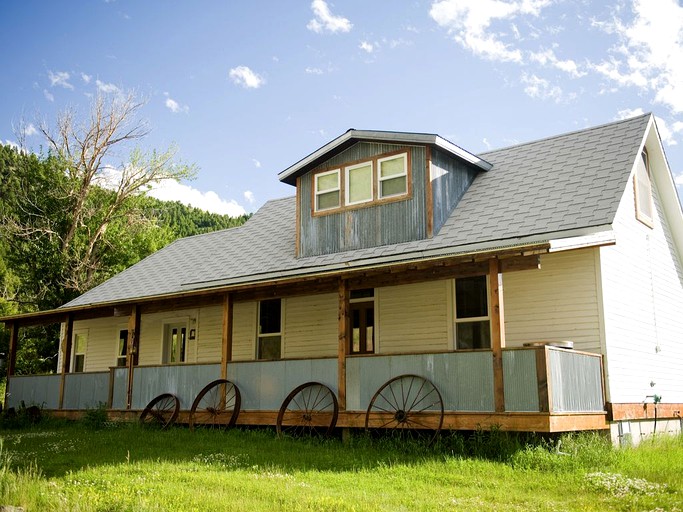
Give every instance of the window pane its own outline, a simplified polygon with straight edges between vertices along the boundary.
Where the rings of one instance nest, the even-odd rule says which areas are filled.
[[[374,353],[374,305],[366,309],[366,345],[365,349],[367,353]]]
[[[348,194],[349,203],[354,203],[372,200],[372,166],[369,164],[362,167],[353,168],[348,170],[349,189]]]
[[[335,172],[333,173],[327,174],[316,177],[316,192],[321,192],[331,190],[335,190],[339,188],[339,172]]]
[[[405,166],[405,156],[402,155],[395,158],[384,160],[380,162],[380,177],[384,178],[389,176],[405,174],[406,171]]]
[[[121,356],[126,356],[127,352],[127,345],[128,331],[126,330],[121,330],[120,333],[119,337],[118,350],[118,355]]]
[[[380,184],[381,189],[380,196],[385,197],[403,194],[407,192],[406,180],[406,176],[399,176],[401,177],[384,180]]]
[[[260,337],[258,341],[258,352],[257,359],[280,359],[281,355],[281,336],[267,336],[265,337]]]
[[[84,367],[85,355],[83,354],[79,354],[75,356],[74,361],[74,372],[82,372],[84,371]]]
[[[475,276],[477,277],[462,278],[456,279],[456,318],[460,319],[464,318],[481,317],[488,317],[486,276]]]
[[[281,299],[272,299],[268,300],[260,301],[259,316],[259,334],[280,333],[281,329]]]
[[[368,289],[364,289],[352,290],[350,293],[350,299],[371,298],[375,297],[374,296],[374,288],[366,288]]]
[[[86,345],[87,337],[83,334],[76,334],[74,344],[74,349],[75,353],[84,353],[86,350]]]
[[[354,309],[351,311],[352,319],[351,317],[352,331],[352,342],[351,353],[360,353],[360,312],[358,309]]]
[[[340,191],[334,191],[321,194],[317,196],[317,203],[316,210],[323,210],[332,208],[336,208],[340,206]]]
[[[459,349],[486,349],[491,347],[489,320],[484,321],[456,323],[456,347]]]

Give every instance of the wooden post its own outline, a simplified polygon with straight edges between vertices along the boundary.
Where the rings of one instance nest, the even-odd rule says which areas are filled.
[[[128,327],[127,352],[127,363],[128,371],[126,408],[131,410],[132,404],[133,382],[133,374],[134,368],[138,363],[139,341],[140,317],[140,311],[138,306],[134,305],[129,316]]]
[[[63,407],[66,374],[69,373],[71,361],[71,354],[73,342],[73,315],[68,315],[65,320],[66,325],[61,342],[62,363],[60,373],[60,381],[59,394],[58,409],[62,409]]]
[[[19,326],[14,322],[9,324],[10,337],[9,342],[9,352],[7,355],[7,374],[6,387],[4,399],[4,407],[7,408],[10,388],[10,377],[14,376],[16,361],[16,354],[18,346],[18,334]]]
[[[346,279],[340,279],[338,293],[338,389],[338,404],[341,411],[346,411],[346,358],[348,341],[348,331],[349,297],[350,295]]]
[[[222,379],[227,379],[227,363],[232,360],[232,333],[233,311],[233,303],[231,295],[229,293],[225,295],[223,303],[222,334],[221,372],[220,374]]]
[[[536,355],[536,368],[538,388],[538,392],[539,412],[550,412],[550,400],[548,374],[547,360],[548,352],[547,347],[542,347],[534,349]]]
[[[494,390],[495,412],[505,412],[505,406],[502,354],[502,350],[505,346],[505,336],[504,319],[503,298],[502,275],[500,272],[500,264],[498,258],[491,258],[489,261],[489,283],[490,293],[489,297],[491,317],[491,327],[493,362]]]

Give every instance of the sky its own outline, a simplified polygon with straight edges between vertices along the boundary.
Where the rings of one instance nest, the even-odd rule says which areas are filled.
[[[45,145],[37,129],[41,119],[51,122],[68,107],[85,116],[96,93],[123,94],[132,91],[145,102],[140,114],[152,130],[139,144],[146,150],[164,150],[176,144],[180,160],[197,166],[195,180],[156,187],[151,195],[234,216],[256,210],[267,200],[294,195],[295,189],[278,181],[277,174],[351,128],[359,129],[437,133],[473,154],[601,124],[647,112],[654,112],[679,195],[683,197],[683,6],[678,0],[407,0],[272,0],[227,1],[211,0],[1,0],[0,13],[0,143],[18,143],[18,130],[23,126],[26,147],[39,153]]]

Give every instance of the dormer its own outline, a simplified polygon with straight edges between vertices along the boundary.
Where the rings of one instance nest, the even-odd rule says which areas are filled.
[[[297,208],[296,254],[305,257],[426,239],[436,235],[478,173],[490,170],[492,165],[435,134],[356,130],[351,129],[279,174],[280,181],[296,186]]]

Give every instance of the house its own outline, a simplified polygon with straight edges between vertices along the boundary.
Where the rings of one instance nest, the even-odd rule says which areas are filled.
[[[200,389],[222,378],[221,406],[230,401],[230,421],[238,424],[292,426],[308,421],[313,426],[456,429],[498,426],[503,430],[551,432],[610,429],[615,440],[661,431],[680,431],[683,395],[683,214],[653,116],[647,115],[475,155],[434,134],[349,130],[280,173],[279,180],[296,188],[296,196],[268,202],[242,227],[180,239],[57,310],[1,318],[11,333],[7,405],[34,403],[67,416],[104,402],[112,415],[136,416],[159,394],[174,402],[182,421],[192,421],[192,411],[216,409],[201,405]],[[14,363],[20,328],[48,322],[63,325],[58,374],[36,376],[14,376]]]

